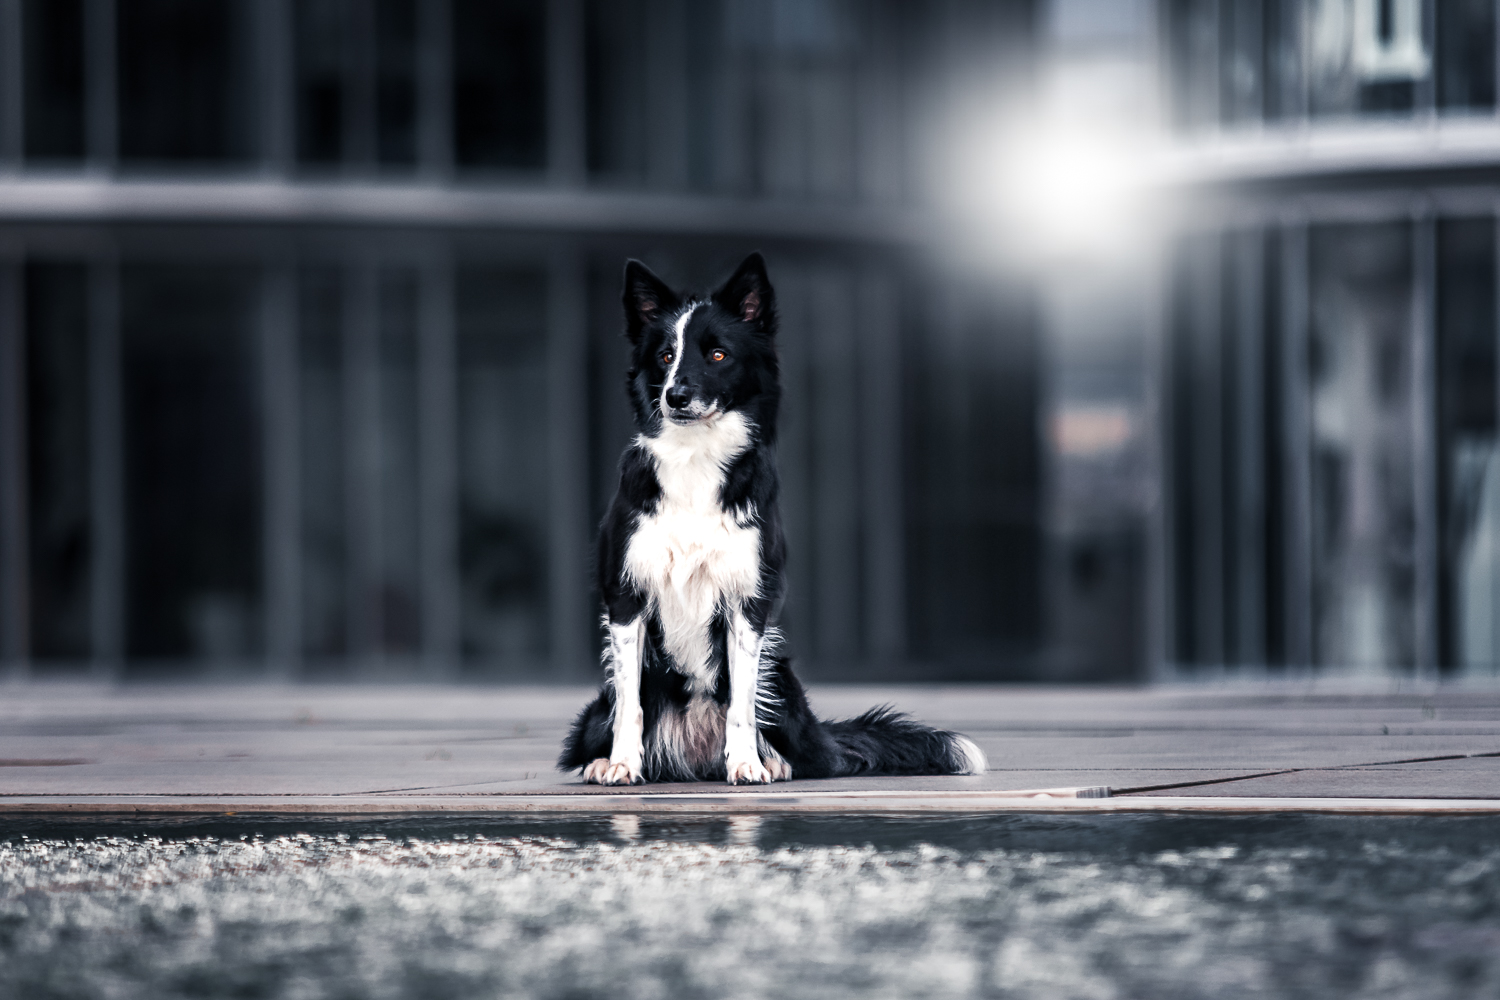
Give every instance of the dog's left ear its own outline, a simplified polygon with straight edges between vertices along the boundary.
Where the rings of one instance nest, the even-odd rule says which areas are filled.
[[[775,332],[775,311],[774,292],[766,272],[764,259],[759,252],[753,252],[741,263],[735,273],[712,297],[723,308],[743,321],[770,333]]]

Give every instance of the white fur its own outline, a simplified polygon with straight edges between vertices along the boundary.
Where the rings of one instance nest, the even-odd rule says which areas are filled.
[[[640,692],[643,619],[639,618],[628,624],[609,624],[610,652],[607,672],[614,689],[613,741],[610,759],[595,760],[585,770],[585,781],[610,785],[634,783],[641,780],[643,753],[643,712],[640,700]]]
[[[732,783],[766,783],[772,779],[762,762],[758,749],[756,718],[756,693],[760,671],[762,636],[754,630],[741,610],[736,609],[731,618],[732,632],[728,645],[730,698],[726,716],[725,749],[727,778]]]
[[[985,755],[979,747],[969,738],[962,736],[955,736],[952,743],[952,748],[955,754],[965,765],[963,770],[958,773],[969,774],[984,774],[987,769],[987,760]]]
[[[666,392],[672,388],[683,357],[685,342],[685,330],[692,314],[700,303],[690,302],[676,317],[673,324],[674,339],[673,358],[664,381],[659,402],[659,408],[664,417],[669,409],[666,403]]]
[[[734,608],[758,591],[760,567],[760,530],[719,506],[725,467],[748,448],[752,439],[749,421],[739,412],[727,412],[686,425],[665,421],[658,437],[639,437],[639,444],[653,455],[662,495],[655,513],[641,516],[626,548],[625,573],[646,595],[661,619],[665,648],[696,691],[707,693],[713,686],[709,624],[718,605]]]

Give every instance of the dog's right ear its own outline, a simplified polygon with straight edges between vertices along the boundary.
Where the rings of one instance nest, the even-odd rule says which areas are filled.
[[[637,260],[631,259],[625,264],[623,302],[626,319],[626,334],[633,343],[638,342],[645,326],[664,315],[676,310],[680,304],[679,297],[647,267]]]

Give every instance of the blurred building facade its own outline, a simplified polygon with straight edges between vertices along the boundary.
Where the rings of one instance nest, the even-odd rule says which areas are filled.
[[[1500,654],[1500,454],[1497,450],[1496,206],[1500,204],[1500,125],[1496,119],[1496,5],[1487,0],[1173,0],[1162,7],[1161,51],[1174,149],[1169,161],[1179,224],[1167,261],[1159,358],[1163,488],[1157,548],[1162,600],[1158,661],[1166,677],[1268,667],[1375,676],[1494,675]]]
[[[781,300],[787,404],[781,456],[792,561],[787,626],[795,651],[812,677],[1014,679],[1046,673],[1037,298],[1025,280],[955,273],[929,245],[930,150],[946,106],[1029,87],[1035,20],[1031,3],[763,0],[0,0],[0,658],[14,676],[577,680],[594,676],[597,639],[590,564],[592,528],[612,492],[615,459],[631,432],[622,393],[617,281],[625,256],[640,256],[673,282],[705,286],[754,248],[767,251]],[[1397,257],[1421,245],[1421,224],[1380,228]],[[1126,652],[1095,676],[1129,676],[1140,657]]]

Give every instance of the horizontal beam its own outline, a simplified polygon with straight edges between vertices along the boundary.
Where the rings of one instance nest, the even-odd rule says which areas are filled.
[[[931,240],[932,220],[923,213],[896,208],[739,200],[673,195],[563,190],[525,186],[490,187],[421,183],[243,179],[116,179],[93,176],[22,175],[0,178],[0,223],[176,223],[270,225],[338,225],[605,234],[731,235],[780,240],[907,245]]]

